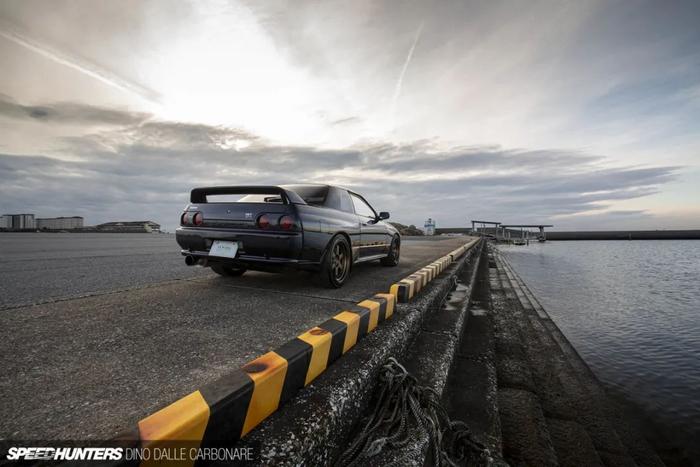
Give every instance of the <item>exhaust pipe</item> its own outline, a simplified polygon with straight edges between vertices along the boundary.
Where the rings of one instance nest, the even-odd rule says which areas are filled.
[[[191,255],[187,255],[186,257],[185,255],[185,262],[187,266],[194,266],[198,265],[203,266],[207,266],[208,263],[207,258],[201,258],[197,259],[197,258]]]

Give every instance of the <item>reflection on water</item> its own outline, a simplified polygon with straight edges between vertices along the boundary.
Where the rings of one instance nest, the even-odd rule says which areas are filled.
[[[551,316],[596,374],[613,392],[624,395],[628,400],[641,407],[665,427],[672,430],[673,437],[680,440],[694,457],[700,457],[700,359],[700,241],[589,241],[536,243],[525,246],[500,246],[510,263],[536,295]]]

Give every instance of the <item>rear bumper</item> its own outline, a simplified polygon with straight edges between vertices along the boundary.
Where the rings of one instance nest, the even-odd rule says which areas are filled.
[[[319,263],[300,259],[303,243],[303,234],[299,232],[266,232],[226,229],[228,230],[180,227],[176,231],[176,240],[181,247],[183,256],[191,256],[198,260],[204,260],[208,263],[217,263],[262,270],[276,270],[281,268],[304,269],[314,269]],[[209,256],[209,250],[214,240],[220,240],[237,242],[240,246],[236,259]]]
[[[284,269],[305,270],[314,270],[318,268],[319,263],[285,258],[264,257],[247,255],[238,255],[235,259],[209,256],[207,251],[202,252],[198,251],[182,250],[181,253],[184,256],[192,256],[195,260],[199,261],[204,265],[209,265],[212,263],[221,264],[225,264],[241,268],[264,271],[277,272]]]

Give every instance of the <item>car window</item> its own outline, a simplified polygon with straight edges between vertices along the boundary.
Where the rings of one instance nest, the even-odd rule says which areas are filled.
[[[282,187],[298,194],[307,204],[319,206],[324,204],[330,188],[326,185],[284,185]]]
[[[339,209],[346,212],[353,213],[355,212],[351,198],[348,192],[342,189],[337,189],[339,197]]]
[[[222,197],[224,200],[220,199],[216,202],[228,202],[255,203],[266,203],[283,204],[283,200],[280,194],[250,194],[241,197],[235,201],[234,197],[239,195],[231,195],[228,200]],[[207,196],[208,202],[212,202],[208,200],[211,196]]]
[[[356,214],[360,215],[360,216],[369,218],[374,219],[376,215],[372,208],[361,198],[354,194],[350,193],[355,210]]]

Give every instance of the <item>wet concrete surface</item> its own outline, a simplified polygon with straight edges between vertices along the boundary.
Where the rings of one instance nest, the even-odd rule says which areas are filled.
[[[357,265],[348,283],[337,291],[320,287],[308,273],[272,274],[250,272],[239,278],[222,278],[205,269],[185,267],[173,236],[128,234],[1,234],[2,256],[0,263],[0,363],[0,396],[3,401],[0,417],[0,439],[106,439],[135,426],[137,420],[308,329],[348,306],[377,292],[386,292],[390,284],[465,243],[465,238],[404,239],[399,267],[385,268],[376,263]]]

